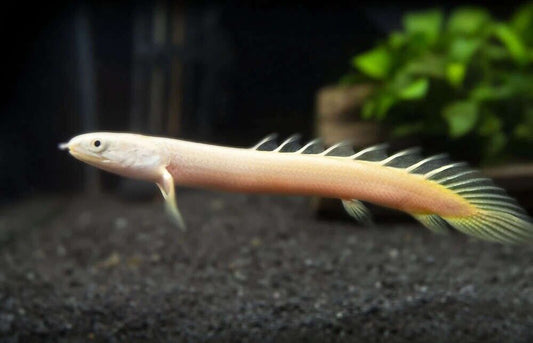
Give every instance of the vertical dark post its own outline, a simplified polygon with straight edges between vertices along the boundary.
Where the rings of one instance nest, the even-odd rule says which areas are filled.
[[[197,100],[191,115],[191,120],[196,127],[196,136],[206,139],[217,134],[215,130],[216,124],[225,111],[227,90],[225,88],[233,60],[233,48],[227,31],[222,24],[222,6],[214,4],[192,13],[193,17],[187,31],[187,37],[191,41],[187,45],[187,50],[194,49],[194,62],[198,72],[193,76],[197,84]]]
[[[213,58],[217,59],[221,57],[215,54],[215,45],[210,45],[213,41],[209,34],[217,34],[212,30],[216,28],[218,18],[216,9],[210,6],[203,15],[200,22],[202,35],[201,48],[202,75],[202,79],[199,89],[199,96],[200,100],[198,104],[197,112],[198,122],[198,130],[202,138],[205,139],[212,136],[212,127],[210,124],[214,118],[215,109],[216,83],[216,78],[215,67],[213,63]]]
[[[96,100],[93,44],[90,24],[87,7],[82,3],[76,11],[74,26],[75,24],[75,43],[77,55],[77,67],[79,94],[79,112],[81,116],[82,128],[84,132],[94,131],[97,127],[96,108]],[[100,192],[99,174],[96,168],[86,166],[84,170],[84,187],[86,192],[93,195]]]
[[[150,132],[154,134],[161,134],[163,131],[163,116],[166,108],[165,103],[166,93],[165,89],[166,79],[165,67],[164,54],[167,43],[168,5],[165,0],[158,0],[155,5],[153,14],[152,35],[152,46],[155,48],[156,54],[152,64],[150,84],[150,99],[148,124]]]
[[[184,61],[183,46],[185,39],[185,4],[181,1],[170,2],[167,0],[158,0],[157,2],[148,4],[140,3],[136,5],[133,23],[133,57],[132,80],[132,101],[130,119],[130,127],[132,131],[173,136],[177,136],[183,120],[183,67]]]
[[[148,45],[148,22],[145,13],[147,9],[145,5],[137,4],[135,9],[133,21],[133,57],[132,80],[132,99],[130,119],[130,129],[134,132],[141,132],[145,131],[146,120],[144,120],[147,106],[147,88],[146,65]]]
[[[171,45],[175,50],[183,52],[180,54],[172,53],[170,63],[170,73],[168,103],[168,117],[166,133],[172,137],[176,137],[181,129],[183,114],[183,72],[184,58],[183,54],[185,42],[185,5],[180,1],[175,1],[172,9],[171,22]]]

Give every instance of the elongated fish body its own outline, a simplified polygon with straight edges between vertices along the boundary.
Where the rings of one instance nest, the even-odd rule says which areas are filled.
[[[185,225],[176,205],[174,184],[236,192],[311,195],[341,199],[347,212],[358,220],[365,222],[370,221],[370,214],[361,201],[365,201],[403,211],[412,215],[424,225],[436,232],[446,232],[448,224],[467,234],[487,240],[508,243],[533,242],[533,225],[531,220],[515,201],[506,195],[505,191],[462,163],[450,163],[444,154],[421,159],[417,149],[408,149],[387,157],[384,145],[371,147],[355,153],[347,142],[343,142],[324,150],[319,141],[315,140],[303,146],[298,145],[296,136],[291,137],[279,145],[274,144],[274,136],[268,136],[252,148],[247,149],[218,146],[165,138],[122,133],[97,132],[77,136],[59,147],[67,148],[74,157],[99,168],[121,175],[156,182],[166,200],[167,208],[181,228]]]
[[[222,190],[255,193],[269,193],[303,195],[316,195],[334,198],[363,200],[414,213],[432,213],[440,209],[442,213],[457,214],[466,214],[471,208],[457,195],[436,183],[421,183],[423,176],[407,173],[401,169],[382,166],[376,163],[353,160],[346,158],[328,158],[320,155],[287,153],[231,148],[179,141],[171,142],[170,150],[178,153],[172,155],[168,170],[174,178],[175,182],[182,185],[212,188]]]

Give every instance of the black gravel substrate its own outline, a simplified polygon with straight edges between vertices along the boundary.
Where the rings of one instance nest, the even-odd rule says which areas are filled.
[[[182,233],[167,220],[161,202],[129,203],[110,196],[93,199],[82,197],[65,198],[43,197],[12,205],[0,211],[0,342],[129,342],[146,341],[169,342],[533,342],[533,246],[507,246],[482,242],[457,234],[437,236],[413,222],[401,224],[378,224],[372,228],[362,228],[351,222],[316,220],[304,198],[227,194],[196,191],[178,192],[178,202],[188,224],[188,232]]]

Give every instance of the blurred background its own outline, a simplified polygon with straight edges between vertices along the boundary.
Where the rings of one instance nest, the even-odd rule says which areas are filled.
[[[2,202],[41,192],[70,191],[115,187],[118,178],[106,176],[98,181],[95,172],[84,172],[81,164],[57,150],[57,144],[79,133],[98,130],[129,131],[231,145],[250,146],[268,133],[277,132],[283,136],[298,132],[307,139],[320,135],[330,141],[347,136],[361,137],[360,145],[393,139],[398,135],[387,132],[387,124],[399,128],[412,137],[429,130],[413,118],[400,113],[425,113],[419,108],[435,108],[434,101],[450,91],[436,90],[433,74],[404,76],[398,87],[397,69],[405,61],[384,59],[379,56],[384,43],[391,54],[398,53],[397,46],[410,49],[406,36],[415,42],[424,41],[425,34],[437,25],[440,29],[434,35],[445,35],[450,24],[445,21],[463,2],[414,2],[402,3],[342,2],[327,6],[257,2],[250,4],[208,2],[139,1],[131,2],[59,2],[37,11],[27,11],[23,4],[11,3],[3,15],[4,60],[0,146]],[[468,144],[469,130],[485,125],[490,137],[507,123],[491,111],[488,125],[480,115],[471,115],[469,104],[459,104],[459,114],[443,115],[436,109],[437,121],[429,115],[421,120],[445,128],[421,143],[430,151],[451,148],[435,142],[452,142],[460,153],[468,145],[479,153],[479,145]],[[500,24],[515,18],[518,6],[479,3],[473,14],[474,21],[481,16],[478,27],[487,27],[485,20]],[[450,83],[461,83],[475,53],[467,53],[467,62],[445,66]],[[516,36],[495,43],[504,49],[514,42],[528,49],[519,67],[530,72],[531,40],[517,43]],[[531,143],[531,97],[520,98],[529,119],[509,124],[522,126],[522,132]],[[528,32],[531,14],[530,7],[525,6],[517,30]],[[531,149],[522,142],[519,160],[529,160]],[[411,60],[425,55],[434,45],[418,47]],[[390,86],[408,90],[391,100]],[[434,36],[428,42],[437,46],[442,50],[441,37]],[[407,14],[421,12],[423,18],[408,19]],[[397,66],[380,73],[381,63]],[[357,122],[366,121],[353,130],[347,121]],[[460,51],[473,49],[463,39]],[[446,124],[455,130],[452,135],[468,137],[449,137]],[[389,118],[404,118],[402,123],[383,120]],[[514,57],[512,45],[509,52],[496,51]],[[491,42],[498,39],[485,35],[483,39]],[[499,145],[509,137],[498,136]],[[468,34],[476,37],[475,26]],[[530,88],[527,78],[520,82]],[[359,108],[368,109],[362,117]],[[473,21],[467,12],[466,23]],[[15,29],[6,25],[17,22]],[[352,88],[362,83],[362,90]],[[379,65],[368,65],[368,59]],[[416,107],[420,99],[427,101]]]

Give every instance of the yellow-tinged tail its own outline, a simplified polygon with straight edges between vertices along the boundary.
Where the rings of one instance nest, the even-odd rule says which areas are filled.
[[[490,241],[506,243],[518,243],[533,242],[533,223],[531,219],[513,198],[509,197],[503,189],[495,185],[490,179],[482,177],[479,172],[468,168],[463,164],[449,164],[440,167],[427,174],[427,178],[436,182],[459,195],[476,209],[472,215],[461,217],[442,216],[442,219],[456,229],[466,234]]]
[[[447,233],[447,224],[466,234],[490,241],[505,243],[533,243],[533,222],[527,214],[517,203],[514,199],[508,196],[505,190],[495,185],[491,179],[483,177],[479,171],[469,168],[466,163],[452,163],[448,160],[446,155],[436,155],[423,159],[419,157],[416,150],[408,149],[377,162],[389,166],[401,168],[408,172],[423,175],[428,182],[436,183],[458,195],[474,208],[469,215],[461,216],[439,215],[439,213],[425,214],[410,213],[411,215],[428,228],[437,233]]]

